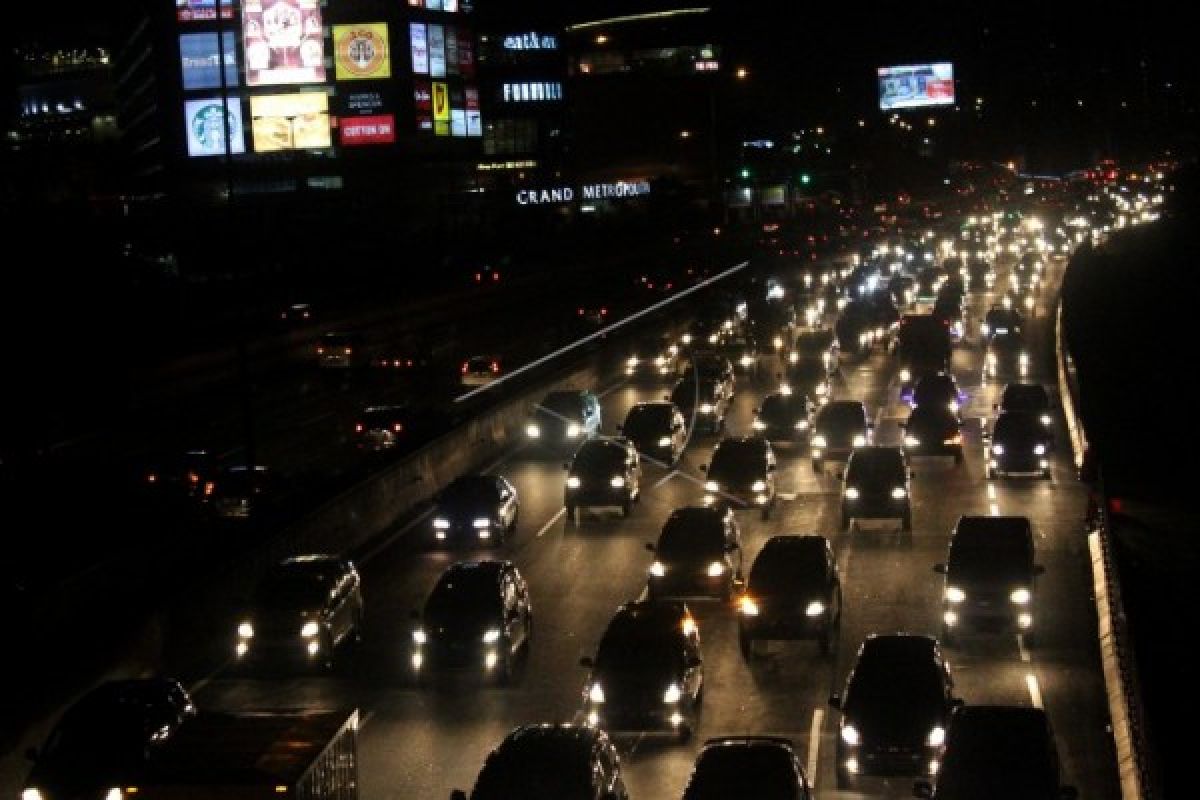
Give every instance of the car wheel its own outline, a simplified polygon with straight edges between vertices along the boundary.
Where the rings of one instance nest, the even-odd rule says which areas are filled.
[[[954,452],[954,461],[957,466],[961,466],[964,462],[964,452],[960,449]]]
[[[744,631],[739,631],[739,649],[743,658],[747,660],[751,660],[753,656],[753,648],[754,638]]]
[[[986,471],[986,478],[989,480],[994,480],[997,476],[997,472],[995,468],[988,467]]]
[[[631,495],[622,502],[621,508],[622,516],[626,518],[631,517],[633,506],[633,500]]]
[[[911,510],[906,510],[902,519],[902,532],[911,532],[913,528],[912,527]]]
[[[576,507],[572,505],[566,505],[565,507],[566,517],[569,524],[578,525],[578,519],[576,509]]]

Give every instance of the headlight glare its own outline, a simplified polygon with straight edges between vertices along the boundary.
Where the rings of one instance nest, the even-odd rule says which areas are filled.
[[[857,746],[860,741],[860,737],[856,728],[849,724],[841,726],[840,734],[844,743],[851,746]]]
[[[303,638],[312,638],[318,635],[320,627],[316,621],[309,621],[304,624],[300,633]]]
[[[255,631],[252,623],[247,621],[239,624],[237,631],[239,637],[245,639],[249,639],[254,637]]]
[[[493,644],[500,640],[500,631],[497,629],[487,629],[482,636],[483,643],[488,644]]]
[[[805,612],[807,617],[817,617],[824,613],[825,607],[823,603],[819,601],[812,601],[807,606]]]
[[[943,727],[939,726],[934,726],[927,737],[926,744],[931,747],[939,747],[943,745],[945,740],[945,731]]]
[[[1031,592],[1026,588],[1017,588],[1010,595],[1010,599],[1013,604],[1020,605],[1027,605],[1031,599]]]
[[[964,591],[961,588],[949,586],[945,590],[945,597],[946,601],[952,604],[958,604],[964,601],[966,596]]]
[[[672,682],[666,689],[663,696],[663,704],[674,704],[679,702],[682,697],[682,691],[678,685]]]

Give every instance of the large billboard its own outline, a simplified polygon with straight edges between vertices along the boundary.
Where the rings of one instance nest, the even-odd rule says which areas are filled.
[[[451,113],[448,83],[434,81],[432,85],[432,99],[435,136],[449,136]]]
[[[216,32],[180,34],[179,39],[183,89],[188,90],[220,88],[221,84],[221,74],[218,66],[221,58]],[[225,66],[225,85],[229,87],[238,86],[238,73],[234,32],[227,31],[222,34]]]
[[[217,16],[217,0],[175,0],[177,19],[181,22],[215,20]],[[233,19],[232,0],[220,0],[221,19]]]
[[[243,29],[247,85],[251,86],[325,82],[324,47],[321,14],[317,0],[243,0]]]
[[[217,156],[226,154],[226,127],[229,132],[229,152],[234,155],[245,152],[241,104],[240,98],[230,98],[228,106],[223,105],[221,97],[208,97],[185,101],[185,123],[189,157]],[[228,117],[228,123],[223,118],[223,107]]]
[[[362,23],[351,25],[333,25],[333,39],[335,55],[335,73],[337,81],[364,79],[390,78],[390,59],[387,23]]]
[[[328,96],[323,92],[302,92],[292,94],[256,96],[250,97],[253,143],[255,152],[270,152],[282,150],[327,148],[332,146],[328,105]]]
[[[938,63],[906,66],[884,67],[878,69],[880,107],[883,111],[934,106],[953,105],[955,101],[953,65],[949,61]]]
[[[384,87],[340,92],[337,99],[339,104],[338,125],[341,145],[349,146],[395,143],[395,117],[389,110],[392,104],[390,95],[385,95]]]

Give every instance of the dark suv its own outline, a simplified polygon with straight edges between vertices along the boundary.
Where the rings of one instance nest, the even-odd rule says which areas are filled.
[[[649,569],[648,592],[650,597],[697,595],[701,594],[727,598],[731,596],[735,582],[741,578],[743,562],[740,531],[733,514],[727,507],[686,507],[673,510],[665,523],[656,545],[647,543],[647,548],[656,555]]]
[[[532,443],[553,451],[574,450],[579,443],[598,435],[601,425],[601,408],[597,396],[588,390],[557,390],[549,393],[535,406],[530,419],[525,428],[526,438]]]
[[[726,504],[738,508],[759,508],[763,520],[768,520],[776,499],[776,460],[770,443],[763,437],[726,437],[714,449],[711,464],[700,467],[706,474],[704,501],[706,505]]]
[[[731,400],[723,388],[723,383],[715,378],[698,377],[688,372],[676,385],[671,394],[663,398],[668,402],[672,402],[679,408],[694,432],[704,431],[708,433],[716,433],[724,428],[726,414]]]
[[[642,456],[669,466],[677,463],[687,443],[686,423],[680,409],[671,402],[645,402],[635,404],[628,412],[624,422],[618,430],[631,441]]]
[[[1034,538],[1029,518],[1016,516],[962,516],[958,521],[952,534],[947,561],[934,567],[935,572],[945,575],[943,594],[943,640],[948,642],[963,629],[992,629],[1021,632],[1029,644],[1034,623],[1035,580],[1045,570],[1034,562]]]
[[[855,448],[867,446],[872,438],[872,425],[868,420],[865,406],[860,401],[834,401],[819,410],[813,424],[813,433],[810,439],[813,472],[821,474],[825,460],[845,461]]]
[[[1052,477],[1049,454],[1053,444],[1053,437],[1039,414],[1026,411],[1005,411],[998,416],[989,437],[988,447],[987,478],[992,479],[1000,475],[1037,475],[1044,479]]]
[[[540,724],[518,726],[487,756],[470,796],[471,800],[629,800],[617,750],[604,731],[588,726]],[[449,800],[467,800],[467,793],[454,789]]]
[[[768,540],[753,562],[744,594],[738,600],[739,644],[744,658],[752,656],[754,640],[817,638],[822,652],[827,654],[841,618],[842,598],[838,568],[828,540],[820,535],[780,535]]]
[[[888,635],[869,635],[861,647],[842,695],[832,695],[829,704],[841,711],[836,748],[837,788],[849,789],[861,775],[902,775],[925,776],[936,773],[951,711],[963,702],[952,695],[953,681],[936,639],[928,636],[899,633]]]
[[[958,414],[948,408],[935,405],[919,405],[911,411],[907,420],[903,425],[905,453],[910,456],[952,456],[956,464],[962,464],[964,459],[962,428],[962,420]]]
[[[910,472],[903,450],[893,446],[871,446],[854,449],[847,464],[843,483],[841,517],[841,528],[848,529],[853,519],[900,519],[902,531],[912,531],[910,487]]]
[[[529,646],[532,632],[533,614],[527,585],[515,565],[507,561],[486,560],[456,563],[445,570],[429,595],[422,613],[414,610],[411,615],[417,624],[412,633],[411,667],[415,676],[420,677],[436,670],[457,669],[477,670],[501,684],[511,681],[517,656]]]
[[[686,605],[676,600],[625,604],[618,609],[602,637],[595,658],[582,658],[581,665],[592,670],[583,691],[583,703],[588,724],[610,731],[661,731],[671,733],[686,741],[694,729],[702,698],[703,669],[698,628]]]
[[[563,465],[567,472],[564,502],[567,517],[578,525],[577,510],[590,507],[617,507],[626,518],[632,513],[633,503],[639,498],[641,470],[639,457],[633,445],[627,439],[593,439],[584,443],[569,464]]]
[[[698,757],[683,794],[683,800],[728,800],[732,798],[752,798],[756,800],[810,800],[810,790],[795,747],[790,739],[767,736],[731,736],[708,740]]]
[[[436,495],[431,527],[434,542],[440,545],[452,542],[463,544],[500,546],[516,529],[519,513],[519,499],[515,488],[503,476],[471,474],[458,477]]]
[[[752,429],[758,434],[770,441],[784,441],[791,442],[802,438],[807,440],[812,425],[813,405],[807,396],[790,391],[786,393],[781,391],[767,395],[759,408],[755,410],[755,418],[752,423]]]

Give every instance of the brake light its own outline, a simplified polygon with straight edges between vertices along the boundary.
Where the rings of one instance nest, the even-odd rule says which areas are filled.
[[[464,374],[468,373],[469,364],[466,362],[464,362],[461,368],[461,372]]]
[[[355,429],[356,433],[362,433],[364,429],[364,425],[362,423],[358,423],[355,425]]]
[[[210,481],[205,484],[204,489],[204,496],[211,496],[214,491],[215,487],[214,482]]]
[[[579,316],[583,316],[584,314],[584,310],[581,306],[581,308],[578,308],[577,312]]]
[[[157,482],[157,477],[153,472],[147,475],[146,479],[148,483],[153,483]]]
[[[404,426],[400,423],[395,423],[393,427],[393,430],[398,433],[402,431]]]
[[[345,355],[350,355],[352,352],[352,348],[348,347],[347,346],[344,350]]]
[[[475,274],[475,278],[476,282],[481,282],[482,280],[482,274],[478,272],[476,273]]]
[[[324,352],[324,348],[320,346],[319,345],[316,349],[317,354],[322,356]]]
[[[500,370],[499,362],[495,361],[491,361],[491,371],[494,373],[498,373]]]
[[[606,316],[607,314],[607,309],[602,307],[600,311],[601,316]]]
[[[498,282],[500,279],[500,273],[496,272],[492,273],[492,278],[494,282]]]

